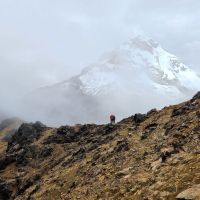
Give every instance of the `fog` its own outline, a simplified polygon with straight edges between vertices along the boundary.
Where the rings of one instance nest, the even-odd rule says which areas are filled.
[[[111,0],[107,1],[103,0],[87,0],[83,1],[79,0],[59,0],[55,1],[51,0],[0,0],[0,115],[5,117],[5,113],[9,116],[18,115],[20,108],[18,102],[25,96],[31,93],[36,89],[45,86],[54,84],[67,79],[72,76],[78,74],[86,66],[97,61],[101,55],[113,49],[133,36],[139,34],[146,35],[158,42],[166,49],[170,52],[176,55],[186,64],[200,73],[199,63],[200,59],[199,55],[200,49],[200,1],[196,0],[170,0],[166,1],[154,0]],[[26,115],[22,109],[20,115],[26,118]],[[32,120],[37,120],[33,116]]]

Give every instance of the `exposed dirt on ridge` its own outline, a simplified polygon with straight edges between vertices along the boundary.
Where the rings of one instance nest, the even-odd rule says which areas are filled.
[[[23,124],[10,140],[5,151],[1,151],[0,164],[0,199],[29,200],[34,199],[41,200],[82,199],[80,200],[105,199],[163,200],[184,199],[200,199],[200,193],[196,188],[200,188],[200,149],[200,92],[191,100],[178,105],[167,107],[159,111],[153,110],[144,115],[140,114],[135,115],[123,120],[115,125],[97,125],[93,124],[70,126],[63,126],[57,129],[47,127],[38,122],[33,124]],[[192,194],[195,189],[195,196]]]

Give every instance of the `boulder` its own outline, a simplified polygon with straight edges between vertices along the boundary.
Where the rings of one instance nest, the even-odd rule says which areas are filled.
[[[146,117],[146,115],[144,114],[138,113],[134,115],[133,118],[135,122],[136,123],[140,123],[144,121]]]
[[[179,194],[176,198],[178,200],[200,200],[200,184],[196,185],[194,185],[194,186],[188,189],[187,189]]]

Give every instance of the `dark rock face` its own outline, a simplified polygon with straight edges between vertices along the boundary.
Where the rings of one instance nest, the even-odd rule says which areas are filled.
[[[197,110],[196,114],[199,119],[200,117],[200,112],[198,111]]]
[[[198,92],[197,93],[192,99],[193,100],[200,99],[200,91]]]
[[[18,144],[21,147],[25,146],[31,143],[35,140],[39,139],[40,136],[42,131],[44,131],[46,129],[45,124],[44,126],[41,122],[38,122],[34,123],[26,123],[22,124],[18,130],[12,137],[8,144],[7,152],[15,152],[16,149],[13,149],[14,146]]]
[[[46,147],[45,145],[45,149],[44,147],[40,152],[40,157],[44,158],[48,157],[52,155],[53,149],[52,147],[48,146]]]
[[[86,154],[86,151],[82,146],[79,150],[74,153],[73,154],[72,156],[76,158],[78,160],[83,159],[84,158]]]
[[[153,109],[152,109],[146,113],[148,114],[146,115],[150,115],[157,112],[157,109],[155,108]]]
[[[63,162],[61,166],[66,167],[72,166],[74,162],[79,162],[85,158],[87,153],[96,149],[101,145],[104,144],[109,143],[115,136],[116,135],[115,130],[117,129],[117,125],[103,125],[99,126],[94,124],[88,125],[87,123],[86,125],[82,125],[77,127],[63,126],[58,129],[57,133],[50,137],[46,140],[45,144],[57,143],[65,145],[67,144],[72,145],[77,143],[81,147],[77,149],[77,148],[72,152],[69,155],[68,159]],[[122,149],[127,147],[125,145],[123,148],[123,143],[121,147]],[[92,163],[95,163],[95,159],[94,162]]]
[[[17,195],[23,194],[23,192],[27,189],[32,185],[33,185],[33,181],[29,179],[24,181],[23,179],[23,183],[19,178],[18,183],[18,188]]]
[[[67,135],[68,136],[69,134],[69,137],[74,138],[75,137],[74,134],[74,129],[70,128],[72,127],[66,126],[61,126],[59,129],[58,127],[57,134],[62,135]]]
[[[182,115],[186,113],[186,108],[177,108],[179,109],[174,109],[172,113],[172,117],[179,116],[177,115]]]
[[[7,200],[11,199],[12,192],[11,188],[5,181],[0,178],[0,200]]]
[[[8,165],[16,161],[16,155],[14,154],[10,154],[12,155],[6,155],[1,157],[0,160],[0,170],[1,170],[5,169]]]
[[[64,144],[65,143],[69,143],[77,141],[79,136],[78,133],[75,132],[74,129],[73,129],[69,127],[63,126],[59,128],[57,132],[57,134],[63,137]]]
[[[198,100],[197,102],[198,96],[200,94],[196,94],[198,95],[193,99],[190,101],[186,103],[185,104],[185,105],[174,109],[172,113],[172,116],[170,117],[173,117],[186,114],[190,112],[191,111],[197,111],[199,109],[199,105]]]
[[[34,145],[30,145],[33,141],[38,139],[43,131],[46,129],[45,125],[44,125],[40,122],[35,122],[37,123],[32,123],[28,124],[26,123],[22,124],[18,130],[12,137],[8,143],[7,150],[7,154],[1,156],[0,161],[0,170],[2,170],[12,163],[16,162],[16,165],[23,166],[27,164],[29,159],[33,159],[36,158],[39,153],[37,149]],[[43,154],[47,154],[48,148]]]
[[[129,147],[127,139],[123,139],[125,140],[118,141],[117,144],[114,149],[115,152],[128,151],[129,149]]]
[[[37,176],[32,177],[34,178],[21,180],[20,177],[18,177],[16,178],[17,184],[17,195],[23,194],[26,190],[27,189],[38,181],[39,181],[40,177],[40,175],[35,175]]]
[[[83,135],[85,133],[89,130],[85,129],[84,128],[84,126],[73,128],[75,127],[67,126],[62,126],[57,130],[56,134],[55,134],[45,140],[44,144],[49,144],[53,143],[60,144],[70,143],[79,141]],[[81,130],[82,128],[83,130]]]
[[[108,134],[112,132],[116,129],[116,125],[113,125],[110,124],[106,125],[103,131],[103,135],[104,135]]]
[[[36,159],[38,157],[39,153],[37,147],[33,145],[29,145],[31,146],[26,146],[21,149],[21,150],[17,152],[16,157],[16,164],[20,166],[24,166],[27,165],[28,161],[31,159]]]
[[[146,117],[146,116],[147,115],[138,113],[133,116],[133,121],[134,119],[135,123],[140,123],[144,121]]]
[[[116,129],[117,129],[117,125],[111,126],[113,125],[106,125],[100,126],[92,124],[93,125],[84,125],[76,127],[67,126],[63,126],[58,129],[56,133],[57,134],[52,135],[46,139],[45,140],[43,144],[65,144],[77,142],[80,144],[78,145],[84,145],[89,144],[90,148],[90,150],[94,149],[100,145],[108,142],[113,138],[114,134],[113,134]]]

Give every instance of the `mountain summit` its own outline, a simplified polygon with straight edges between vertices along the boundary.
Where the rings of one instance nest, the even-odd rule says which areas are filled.
[[[194,71],[182,63],[177,57],[163,49],[159,44],[150,39],[141,37],[137,37],[130,40],[116,49],[106,54],[96,63],[84,68],[80,74],[58,84],[48,87],[43,88],[34,93],[30,98],[31,108],[35,104],[40,112],[37,113],[41,120],[46,121],[47,116],[51,116],[52,122],[59,121],[64,124],[63,118],[67,123],[96,121],[99,122],[105,122],[106,117],[110,112],[115,113],[120,118],[139,111],[145,112],[152,107],[160,108],[165,105],[173,104],[186,99],[199,90],[200,78]]]

